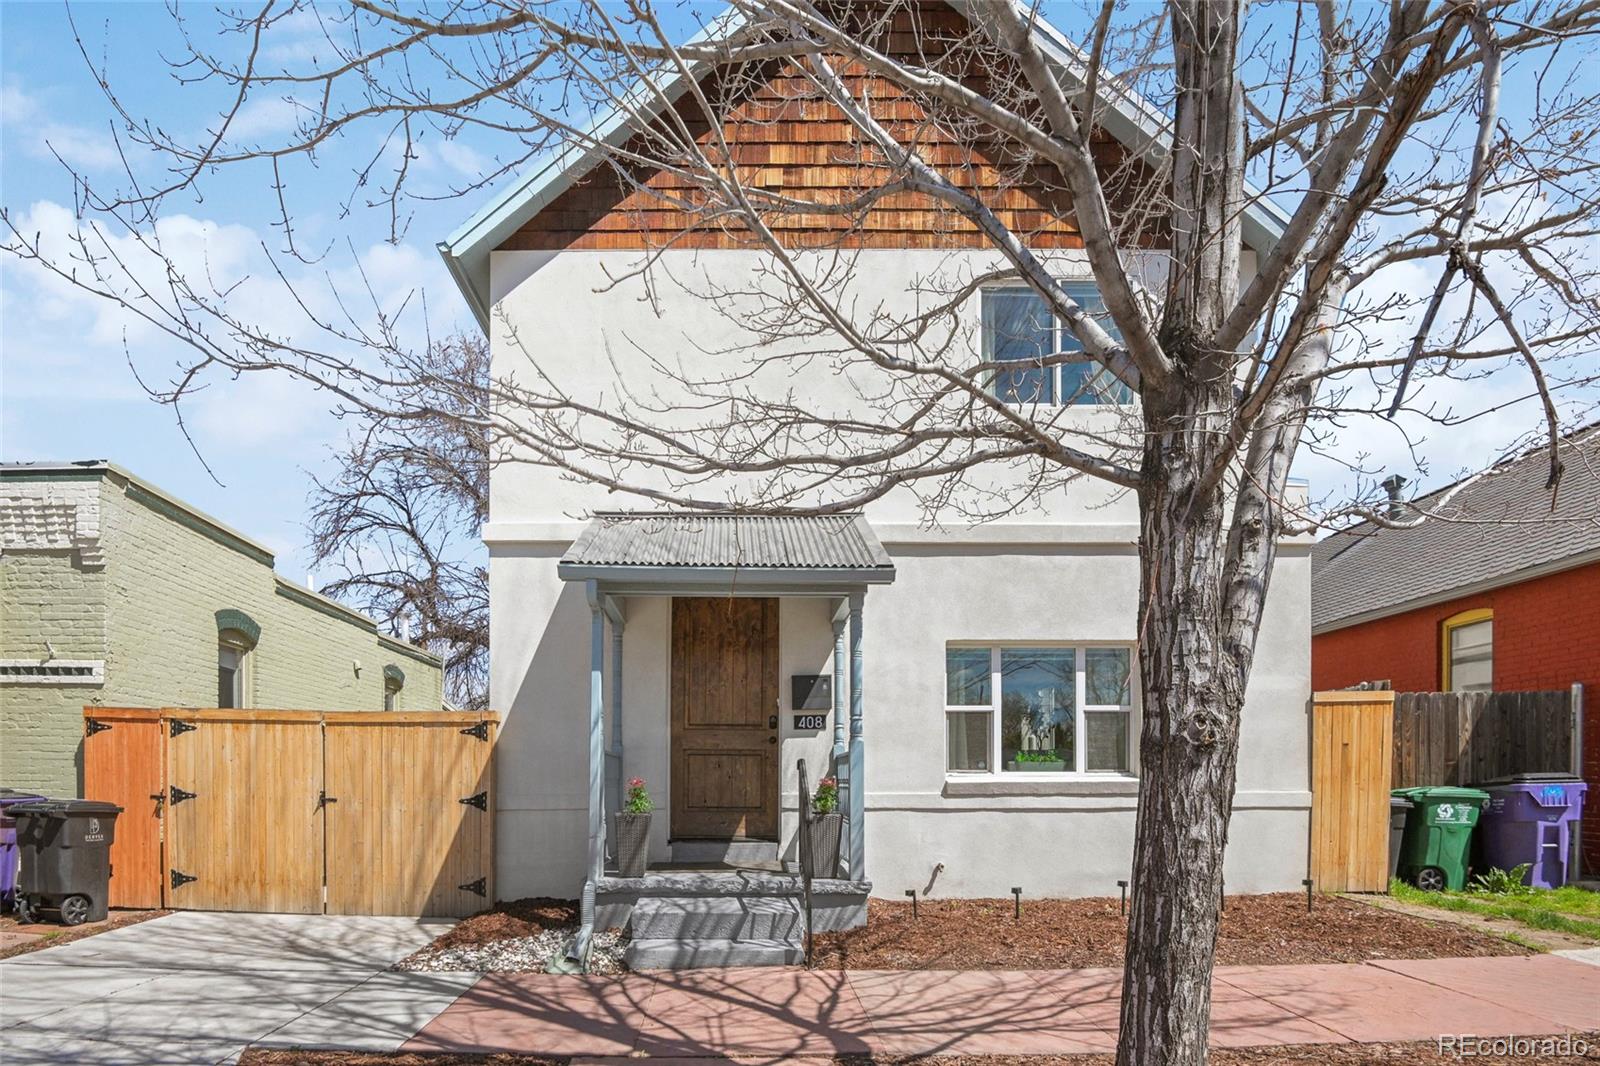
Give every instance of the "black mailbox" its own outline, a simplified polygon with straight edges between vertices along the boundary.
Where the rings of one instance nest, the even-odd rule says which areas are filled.
[[[832,679],[829,675],[804,674],[792,675],[792,709],[797,711],[806,710],[831,710],[833,706]]]

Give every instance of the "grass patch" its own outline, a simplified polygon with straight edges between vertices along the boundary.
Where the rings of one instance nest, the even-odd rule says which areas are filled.
[[[1600,894],[1570,886],[1552,890],[1532,890],[1524,894],[1499,894],[1480,892],[1425,892],[1398,880],[1391,883],[1391,896],[1401,901],[1444,909],[1518,921],[1533,928],[1559,932],[1600,941]]]

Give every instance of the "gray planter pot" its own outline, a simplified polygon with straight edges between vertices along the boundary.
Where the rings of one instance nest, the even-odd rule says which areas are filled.
[[[616,817],[618,876],[632,878],[644,876],[648,863],[651,814],[618,813]]]
[[[811,820],[805,824],[804,829],[809,834],[812,868],[808,872],[811,877],[833,878],[838,876],[843,817],[842,813],[834,812],[822,815],[813,815]]]

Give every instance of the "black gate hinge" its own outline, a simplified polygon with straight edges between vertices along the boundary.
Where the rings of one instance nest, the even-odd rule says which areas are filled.
[[[169,724],[168,733],[169,737],[181,735],[186,732],[193,731],[198,727],[194,724],[176,719],[169,719]]]
[[[486,878],[481,877],[470,882],[458,886],[459,890],[466,891],[482,897],[486,897]]]
[[[174,785],[169,787],[169,803],[174,806],[184,801],[196,798],[197,794],[180,788]]]
[[[460,804],[471,806],[486,812],[487,808],[487,791],[481,791],[471,796],[458,799]]]
[[[85,736],[92,736],[100,732],[109,730],[113,728],[111,724],[103,722],[93,718],[87,718],[85,721]]]
[[[482,741],[488,741],[489,722],[485,720],[479,722],[471,727],[459,730],[462,735],[472,736]]]
[[[175,890],[185,884],[197,881],[197,876],[187,875],[174,868],[170,870],[171,889]]]

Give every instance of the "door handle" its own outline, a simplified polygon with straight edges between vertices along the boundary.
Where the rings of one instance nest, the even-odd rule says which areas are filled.
[[[769,736],[769,744],[774,744],[774,745],[778,743],[778,737],[774,736]]]

